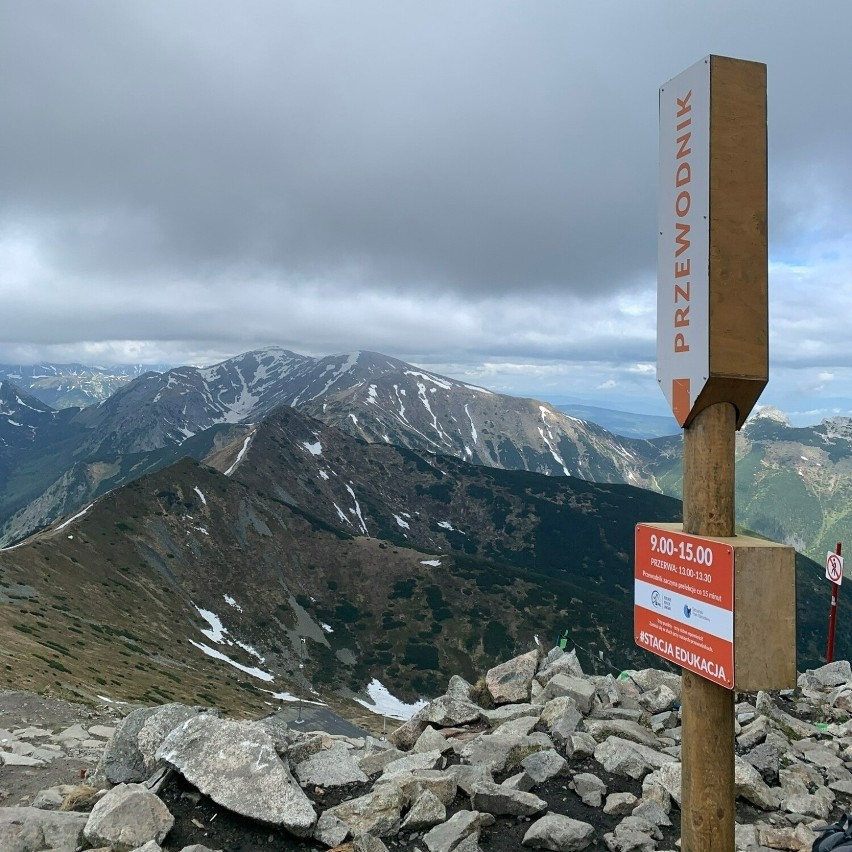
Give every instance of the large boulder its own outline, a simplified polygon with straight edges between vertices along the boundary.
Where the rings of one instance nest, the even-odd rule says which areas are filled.
[[[204,708],[172,703],[153,708],[145,707],[134,710],[121,723],[106,746],[94,773],[96,779],[103,778],[111,784],[141,783],[149,778],[157,767],[156,751],[168,734],[187,719],[206,713],[219,714]]]
[[[203,715],[189,719],[169,734],[158,750],[156,756],[175,768],[191,783],[221,806],[240,815],[266,823],[283,827],[297,836],[309,836],[317,819],[312,805],[276,752],[272,738],[263,727],[255,723],[241,723]]]
[[[580,852],[592,843],[595,832],[593,826],[588,823],[576,820],[557,813],[549,813],[532,824],[525,834],[522,841],[524,846],[548,850],[555,852]]]

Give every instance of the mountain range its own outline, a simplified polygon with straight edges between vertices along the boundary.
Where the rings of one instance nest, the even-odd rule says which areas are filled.
[[[108,492],[66,520],[0,553],[0,662],[9,686],[89,696],[105,695],[152,703],[177,700],[214,704],[242,712],[261,710],[275,695],[295,692],[347,705],[379,681],[407,700],[437,694],[450,670],[471,678],[498,660],[552,640],[565,629],[600,673],[661,663],[634,646],[632,634],[633,529],[636,522],[677,520],[681,505],[672,498],[636,487],[474,465],[452,456],[427,454],[389,443],[369,443],[283,405],[251,425],[219,424],[200,463],[186,456]],[[801,557],[798,564],[800,669],[819,660],[825,619],[813,608],[821,584],[819,567]],[[852,607],[842,600],[838,648],[852,642]]]
[[[137,376],[91,407],[56,411],[9,382],[0,382],[0,544],[9,544],[79,508],[109,490],[186,455],[199,460],[241,424],[254,423],[281,405],[291,406],[364,441],[397,445],[432,454],[451,455],[475,464],[606,482],[624,482],[679,497],[681,488],[681,436],[671,435],[648,440],[617,436],[602,427],[535,400],[505,396],[443,377],[378,353],[364,352],[314,358],[274,348],[246,353],[208,368],[185,367]],[[779,412],[762,408],[737,435],[737,491],[738,523],[759,533],[790,544],[820,562],[842,539],[848,521],[852,480],[852,418],[830,418],[817,426],[793,428]]]

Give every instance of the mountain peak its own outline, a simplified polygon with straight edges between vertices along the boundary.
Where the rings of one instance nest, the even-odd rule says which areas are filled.
[[[792,425],[787,415],[779,409],[771,406],[759,406],[753,413],[750,419],[754,420],[759,419],[765,419],[772,420],[790,428]]]

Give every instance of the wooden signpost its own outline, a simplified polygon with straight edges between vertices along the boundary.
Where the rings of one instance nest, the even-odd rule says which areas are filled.
[[[795,687],[795,555],[792,548],[734,534],[734,439],[768,381],[766,98],[766,68],[762,64],[710,55],[660,88],[660,201],[657,362],[658,382],[684,432],[683,525],[640,525],[637,529],[635,624],[637,644],[682,665],[682,849],[686,852],[734,852],[734,691]]]

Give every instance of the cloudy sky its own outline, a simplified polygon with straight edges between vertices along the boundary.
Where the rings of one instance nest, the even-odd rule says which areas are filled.
[[[655,378],[658,86],[710,53],[765,62],[768,67],[770,198],[770,383],[761,401],[796,413],[800,423],[852,409],[852,8],[848,0],[679,3],[629,0],[420,0],[299,0],[0,0],[0,362],[206,363],[271,343],[313,356],[368,348],[501,391],[658,413],[667,411]]]

